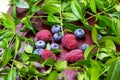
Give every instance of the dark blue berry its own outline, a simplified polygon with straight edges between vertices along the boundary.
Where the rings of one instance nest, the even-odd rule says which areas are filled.
[[[85,49],[90,45],[86,43],[84,45],[83,43],[80,47],[81,50],[84,51],[85,51]]]
[[[56,49],[59,49],[60,47],[58,44],[54,43],[50,45],[50,49],[52,50]]]
[[[46,43],[44,41],[40,40],[38,41],[36,41],[35,44],[36,48],[40,48],[44,49],[46,45]]]
[[[55,33],[53,36],[54,41],[61,41],[62,37],[63,37],[61,33]]]
[[[40,55],[41,56],[43,49],[35,49],[34,52],[34,54]]]
[[[75,37],[80,39],[84,37],[85,35],[85,31],[82,29],[76,29],[74,32]]]
[[[102,35],[98,34],[98,39],[99,41],[102,37]]]
[[[56,33],[61,32],[61,26],[59,25],[53,25],[51,29],[52,33]]]

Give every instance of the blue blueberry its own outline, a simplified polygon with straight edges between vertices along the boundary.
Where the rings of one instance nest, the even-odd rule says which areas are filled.
[[[75,37],[80,39],[84,37],[85,35],[85,31],[82,29],[76,29],[74,32]]]
[[[63,37],[61,33],[55,33],[53,36],[54,41],[61,41],[62,37]]]
[[[98,34],[98,39],[99,41],[102,37],[102,35]]]
[[[36,48],[40,48],[44,49],[46,45],[46,43],[44,41],[40,40],[38,41],[36,41],[35,44]]]
[[[38,48],[40,49],[35,49],[33,53],[41,56],[43,49],[42,49]]]
[[[52,50],[56,49],[59,49],[60,47],[58,44],[54,43],[50,45],[50,49]]]
[[[86,43],[84,45],[83,43],[80,47],[81,50],[84,51],[85,51],[85,49],[90,45]]]
[[[53,25],[51,29],[52,33],[56,33],[61,32],[61,26],[59,25]]]

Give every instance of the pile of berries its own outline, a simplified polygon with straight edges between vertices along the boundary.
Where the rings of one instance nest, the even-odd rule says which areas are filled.
[[[81,39],[85,37],[85,31],[82,29],[76,29],[74,32],[74,34],[71,34],[69,33],[63,36],[61,30],[62,32],[61,27],[62,26],[57,25],[53,25],[51,29],[51,33],[49,30],[43,30],[39,31],[36,35],[36,38],[37,42],[36,40],[35,45],[36,49],[34,50],[34,54],[37,54],[41,56],[43,60],[45,60],[49,58],[53,58],[51,59],[55,60],[57,59],[56,54],[55,54],[51,51],[55,49],[60,49],[60,45],[55,42],[61,42],[63,47],[68,50],[70,50],[67,54],[66,52],[65,59],[66,60],[69,62],[76,62],[76,61],[84,59],[83,54],[83,53],[85,50],[85,49],[90,45],[86,43],[82,44],[78,49],[78,44],[77,39]],[[46,46],[47,42],[53,41],[51,40],[53,39],[55,43],[51,43],[50,45],[50,49],[46,49]],[[98,40],[100,40],[102,36],[100,35],[98,35]]]

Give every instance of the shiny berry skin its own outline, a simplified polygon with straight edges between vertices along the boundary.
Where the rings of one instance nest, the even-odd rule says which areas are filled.
[[[50,45],[50,49],[52,50],[56,49],[59,49],[60,47],[58,44],[54,43]]]
[[[84,45],[83,43],[80,47],[81,50],[84,51],[85,51],[85,49],[90,45],[86,43]]]
[[[44,41],[40,40],[36,41],[35,44],[36,48],[40,48],[44,49],[46,47],[46,43]]]
[[[53,25],[51,29],[52,34],[53,33],[56,33],[61,32],[61,26],[59,25]]]
[[[85,31],[82,29],[76,29],[74,32],[75,37],[79,39],[86,37],[85,36]]]
[[[43,49],[35,49],[33,53],[41,56]]]
[[[98,34],[98,39],[99,41],[102,37],[102,35]]]
[[[61,41],[62,37],[63,37],[61,33],[55,33],[53,36],[54,41],[57,41],[55,42],[60,41]]]

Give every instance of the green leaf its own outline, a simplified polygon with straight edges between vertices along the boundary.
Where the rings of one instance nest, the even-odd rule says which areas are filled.
[[[71,8],[74,14],[81,20],[85,19],[83,17],[82,7],[81,9],[81,7],[77,1],[78,0],[73,0],[71,4]]]
[[[32,53],[33,52],[33,48],[30,44],[26,44],[24,50],[26,53]]]
[[[20,69],[24,67],[23,63],[18,61],[14,61],[15,65],[18,69]]]
[[[92,32],[92,41],[98,45],[98,35],[97,31],[95,27],[93,27]]]
[[[111,39],[106,39],[105,42],[105,46],[107,50],[107,52],[111,55],[115,55],[116,49],[116,47],[114,43]]]
[[[86,59],[87,60],[81,60],[74,63],[70,64],[70,66],[85,66],[90,67],[91,65],[90,60]]]
[[[116,11],[120,12],[120,5],[116,5],[115,10],[116,8]]]
[[[96,13],[96,4],[95,0],[90,0],[90,7],[92,12]]]
[[[50,4],[44,4],[41,8],[41,10],[47,14],[49,14],[52,13],[50,14],[59,13],[61,11],[60,8],[60,4],[54,4],[56,3],[52,4],[54,3]]]
[[[40,62],[41,61],[41,57],[36,54],[32,54],[30,55],[29,56],[28,62],[29,61],[35,61]]]
[[[84,55],[84,59],[88,59],[91,51],[96,47],[96,45],[92,45],[90,46],[85,50]]]
[[[71,12],[66,12],[62,13],[62,14],[64,18],[64,20],[72,21],[76,21],[80,19],[76,16],[76,15]]]
[[[16,80],[16,69],[14,68],[13,69],[12,68],[8,74],[7,79],[8,80]]]
[[[25,17],[23,20],[23,22],[25,25],[25,27],[29,29],[35,34],[36,32],[32,24],[28,18],[29,17]]]
[[[67,61],[63,61],[59,60],[54,64],[56,70],[58,71],[62,71],[67,68]]]
[[[19,1],[16,5],[17,7],[22,8],[29,8],[29,7],[28,3],[24,0],[19,0]]]
[[[55,49],[51,51],[55,54],[58,54],[62,52],[62,50],[60,49]]]
[[[12,57],[11,52],[9,48],[6,48],[5,51],[2,56],[2,61],[1,59],[2,63],[2,67],[5,67],[7,65],[11,58]]]
[[[56,70],[55,70],[51,72],[47,79],[48,80],[52,80],[55,79],[53,80],[58,80],[58,74]]]
[[[46,49],[50,50],[50,43],[48,43],[47,42]]]
[[[51,66],[55,65],[54,64],[54,60],[52,58],[48,58],[48,59],[44,61],[41,65],[42,66],[46,65]]]
[[[49,14],[47,19],[49,23],[50,22],[53,22],[60,23],[60,19],[56,16],[52,15],[54,14]]]
[[[17,19],[16,7],[17,6],[13,6],[12,9],[11,14],[13,18]]]
[[[16,37],[15,46],[15,56],[18,52],[18,50],[20,46],[20,41],[18,37]]]
[[[115,61],[111,63],[110,67],[107,73],[107,80],[119,80],[120,78],[120,60],[118,59],[116,60]]]
[[[79,80],[84,80],[85,76],[84,77],[84,73],[78,73],[77,77],[78,79]]]
[[[15,32],[16,29],[14,21],[8,14],[3,13],[3,26],[6,28],[13,30]]]
[[[90,73],[91,78],[90,76],[90,80],[99,80],[100,74],[102,70],[101,67],[97,61],[93,60],[91,60],[91,64]]]
[[[21,56],[23,62],[24,60],[24,62],[28,60],[29,58],[29,57],[26,53],[22,53],[20,54]]]
[[[83,28],[83,26],[80,26],[68,23],[64,23],[64,27],[71,30],[73,33],[76,29]]]

